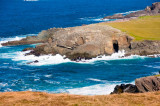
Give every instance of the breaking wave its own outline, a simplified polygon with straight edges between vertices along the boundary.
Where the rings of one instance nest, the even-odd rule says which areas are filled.
[[[117,19],[103,19],[103,18],[108,15],[98,16],[98,17],[84,17],[84,18],[79,18],[80,20],[83,20],[83,21],[107,22],[107,21],[113,21]],[[115,13],[115,14],[122,14],[122,15],[127,15],[131,13],[136,12],[141,10],[136,10],[136,11],[127,11],[127,12],[122,12],[122,13]],[[108,16],[109,16],[109,15]]]
[[[0,42],[0,47],[4,47],[1,45],[3,43],[5,43],[9,41],[17,41],[22,39],[28,36],[36,36],[38,34],[27,34],[25,35],[20,35],[12,37],[4,38],[0,38]]]
[[[120,82],[118,83],[113,83],[109,82],[109,83],[102,84],[98,84],[90,86],[78,88],[69,89],[66,91],[70,94],[85,95],[103,95],[110,94],[114,89],[116,85],[121,84]],[[134,81],[130,83],[132,84],[136,83],[134,82]],[[123,83],[126,84],[128,83]]]
[[[27,53],[31,51],[20,52],[8,53],[2,53],[0,54],[0,58],[10,58],[14,61],[20,61],[25,64],[30,65],[40,66],[45,65],[52,65],[71,62],[73,63],[86,64],[92,64],[97,61],[106,60],[114,60],[131,59],[143,59],[148,57],[143,56],[133,55],[126,57],[125,56],[125,51],[123,50],[121,51],[117,52],[119,53],[114,53],[110,56],[104,56],[106,55],[95,57],[97,58],[93,58],[89,60],[82,59],[81,61],[72,61],[69,59],[65,57],[67,56],[62,56],[59,54],[52,56],[54,55],[45,55],[39,56],[29,55],[25,56],[26,52]],[[38,61],[39,62],[34,62],[34,61]],[[29,64],[26,63],[31,63]]]

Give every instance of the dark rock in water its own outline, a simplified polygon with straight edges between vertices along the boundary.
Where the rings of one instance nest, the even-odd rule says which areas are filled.
[[[121,14],[113,14],[115,15],[111,16],[104,17],[104,19],[123,19],[125,17]]]
[[[139,92],[143,93],[146,92],[159,91],[160,89],[160,78],[159,78],[155,76],[150,76],[148,77],[140,78],[135,80],[135,83],[139,91]]]
[[[33,48],[26,48],[21,51],[27,51],[35,49]]]
[[[115,87],[113,92],[111,92],[111,94],[115,94],[126,93],[138,93],[138,90],[136,86],[131,84],[122,84],[120,85],[116,85],[116,87]]]
[[[28,62],[27,64],[38,63],[40,61],[36,60],[32,62]]]

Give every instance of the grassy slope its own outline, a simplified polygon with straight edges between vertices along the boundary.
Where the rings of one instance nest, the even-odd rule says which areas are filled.
[[[145,93],[135,94],[127,94],[111,95],[93,96],[80,96],[76,95],[60,94],[50,94],[39,92],[31,92],[27,91],[25,92],[10,92],[0,93],[0,106],[14,106],[12,105],[21,106],[61,106],[107,106],[138,106],[159,106],[160,104],[160,99],[159,101],[160,96],[160,92]]]
[[[135,40],[160,40],[160,15],[156,15],[158,16],[147,16],[139,17],[139,19],[135,19],[130,21],[122,22],[104,23],[106,24],[119,29],[125,32],[127,32],[127,33],[135,38]]]

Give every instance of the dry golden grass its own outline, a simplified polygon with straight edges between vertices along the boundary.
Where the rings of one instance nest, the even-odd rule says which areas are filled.
[[[101,24],[104,24],[109,25],[115,28],[122,30],[123,32],[127,32],[127,33],[135,38],[135,40],[160,40],[160,15],[156,15],[158,16],[146,16],[140,17],[137,19],[132,20],[128,21],[120,22],[104,23]]]
[[[126,94],[110,95],[92,96],[82,96],[78,95],[60,94],[51,94],[40,92],[31,92],[27,91],[25,92],[10,92],[0,93],[0,106],[160,106],[160,92],[143,93],[135,94]]]

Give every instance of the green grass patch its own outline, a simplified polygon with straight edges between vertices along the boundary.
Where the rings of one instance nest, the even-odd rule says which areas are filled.
[[[135,38],[135,40],[160,40],[160,15],[155,15],[157,16],[144,16],[140,17],[137,19],[132,20],[123,22],[118,22],[108,23],[104,23],[118,29],[122,30],[122,31],[127,33],[131,36]]]

